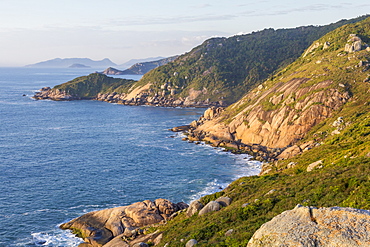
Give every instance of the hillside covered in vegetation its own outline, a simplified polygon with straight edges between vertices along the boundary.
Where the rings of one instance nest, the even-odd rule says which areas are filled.
[[[126,92],[137,81],[124,79],[116,78],[109,77],[105,75],[97,73],[94,73],[87,76],[78,77],[70,81],[56,86],[52,89],[48,87],[42,89],[34,95],[35,100],[36,99],[68,100],[95,99],[99,93],[112,92]]]
[[[217,127],[217,131],[239,129],[236,125],[243,126],[239,131],[228,133],[236,136],[234,141],[250,141],[246,134],[252,126],[252,115],[259,122],[258,127],[249,131],[257,131],[262,138],[270,138],[268,142],[259,141],[266,145],[274,145],[279,142],[281,130],[291,131],[283,126],[290,126],[306,124],[299,119],[308,113],[314,113],[317,120],[298,138],[291,138],[289,144],[284,146],[283,150],[290,150],[290,155],[277,157],[275,162],[265,163],[260,176],[245,177],[237,180],[224,190],[215,194],[203,197],[200,201],[203,205],[224,195],[233,199],[231,205],[220,210],[200,217],[196,214],[190,217],[182,214],[159,229],[164,232],[164,237],[159,246],[164,246],[167,242],[172,246],[183,246],[180,240],[196,239],[199,246],[245,246],[256,230],[263,224],[284,211],[292,209],[298,204],[319,207],[327,207],[336,206],[370,210],[370,103],[368,95],[370,91],[370,49],[367,44],[370,40],[370,18],[361,22],[344,26],[333,31],[314,42],[296,61],[272,76],[257,88],[211,120],[204,121],[202,125],[217,126],[222,125],[226,128]],[[276,128],[272,128],[282,113],[283,118]],[[203,131],[202,136],[208,136],[209,140],[213,133]],[[285,90],[296,84],[295,91]],[[195,131],[203,129],[201,124]],[[225,234],[232,228],[232,234]],[[277,136],[270,136],[272,131]],[[300,95],[295,94],[301,89]],[[246,135],[244,140],[242,132]]]
[[[189,97],[191,91],[198,91],[199,95],[194,100],[203,101],[209,99],[213,102],[223,101],[227,104],[233,103],[239,99],[258,83],[264,81],[271,73],[289,64],[299,57],[302,52],[315,40],[327,33],[345,24],[358,21],[365,17],[362,17],[350,20],[343,20],[333,24],[322,26],[310,26],[276,30],[272,29],[268,29],[244,35],[239,35],[228,38],[214,38],[207,40],[201,45],[193,49],[188,53],[181,56],[173,62],[153,70],[144,76],[139,84],[152,83],[151,89],[155,93],[170,94],[170,90],[166,89],[175,89],[176,93],[175,97],[180,97],[184,98]],[[163,85],[167,86],[163,93]]]
[[[257,85],[265,80],[274,72],[284,67],[297,59],[306,48],[315,40],[338,27],[348,23],[353,23],[364,19],[364,16],[349,20],[343,20],[333,24],[322,26],[310,26],[276,30],[268,29],[244,35],[239,35],[228,38],[212,38],[171,62],[150,71],[139,81],[128,87],[125,81],[123,87],[112,87],[108,90],[100,91],[95,95],[96,99],[115,103],[140,105],[145,104],[178,107],[194,107],[226,106],[235,102]],[[77,94],[67,96],[68,100],[82,98],[88,93],[82,90],[72,91]],[[69,87],[73,87],[70,81],[63,91],[58,91],[63,95],[68,95]],[[88,83],[88,77],[82,77],[73,81],[80,83],[84,80]],[[103,83],[110,81],[104,77],[100,77]],[[54,91],[48,92],[52,95],[58,94]]]

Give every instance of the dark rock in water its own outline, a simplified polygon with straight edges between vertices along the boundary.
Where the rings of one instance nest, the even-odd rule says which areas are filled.
[[[192,127],[189,125],[183,125],[185,126],[180,126],[172,128],[171,131],[176,132],[183,132],[188,130]]]

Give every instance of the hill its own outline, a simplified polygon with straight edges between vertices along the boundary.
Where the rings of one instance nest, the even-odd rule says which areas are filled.
[[[24,67],[37,68],[67,68],[75,64],[78,64],[91,67],[94,68],[105,68],[111,66],[116,66],[116,64],[111,61],[107,58],[103,59],[104,60],[95,61],[88,58],[56,58],[51,60],[43,61],[38,63],[27,65]]]
[[[267,79],[270,74],[294,61],[312,42],[327,33],[345,24],[364,20],[365,16],[350,20],[343,20],[333,24],[322,26],[310,26],[276,30],[268,29],[244,35],[240,35],[227,38],[214,38],[207,40],[201,45],[181,56],[174,61],[151,71],[143,77],[138,85],[151,84],[149,96],[160,95],[169,99],[173,98],[179,100],[197,102],[211,102],[228,105],[236,101],[257,84]]]
[[[104,75],[98,73],[94,73],[89,75],[76,78],[68,82],[56,86],[52,89],[48,87],[43,88],[33,96],[36,99],[68,100],[95,99],[98,94],[113,91],[128,91],[136,81],[117,78],[108,77]]]
[[[311,26],[277,30],[269,29],[245,35],[236,36],[228,38],[214,38],[208,40],[188,53],[180,56],[173,61],[152,70],[145,74],[142,79],[126,90],[114,91],[109,91],[96,95],[96,99],[115,103],[143,105],[156,105],[174,107],[195,107],[226,106],[235,102],[261,82],[269,77],[273,72],[295,60],[312,42],[328,32],[348,23],[353,23],[365,19],[364,16],[349,20],[342,20],[336,23],[324,26]]]
[[[282,147],[286,156],[275,157],[275,161],[265,164],[260,176],[245,177],[237,180],[224,190],[215,194],[204,197],[200,200],[203,205],[221,196],[232,198],[232,204],[219,211],[200,216],[196,214],[189,218],[184,213],[159,229],[164,232],[160,247],[168,243],[172,246],[182,246],[181,240],[197,239],[199,246],[246,246],[253,233],[264,223],[284,211],[292,209],[298,204],[319,207],[329,207],[334,206],[370,209],[370,181],[368,175],[370,171],[370,104],[368,95],[370,86],[370,49],[367,44],[370,40],[370,17],[362,22],[346,25],[331,32],[314,42],[296,61],[275,74],[240,100],[223,111],[213,111],[216,115],[212,120],[202,120],[194,130],[207,140],[211,141],[220,140],[222,136],[232,136],[240,151],[248,151],[249,145],[257,143],[272,147]],[[220,135],[215,136],[213,131],[217,130]],[[205,125],[210,127],[209,132],[205,130]],[[254,155],[260,151],[256,147]],[[230,234],[226,234],[230,229],[234,230]]]
[[[144,62],[137,63],[133,65],[129,68],[125,70],[122,71],[111,67],[108,68],[102,72],[100,73],[107,75],[143,75],[151,70],[164,65],[176,59],[179,56],[174,56],[167,58],[163,58],[159,60]]]

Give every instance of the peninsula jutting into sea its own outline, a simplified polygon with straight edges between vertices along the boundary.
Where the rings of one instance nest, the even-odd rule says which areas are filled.
[[[185,133],[181,140],[208,145],[238,154],[248,154],[264,163],[258,175],[240,177],[218,192],[209,194],[187,203],[158,198],[87,213],[61,225],[61,229],[69,229],[85,241],[81,246],[246,246],[367,246],[370,242],[370,178],[370,102],[368,97],[370,86],[370,17],[363,16],[349,20],[344,20],[325,26],[311,26],[288,29],[269,29],[228,38],[214,38],[204,41],[201,45],[165,64],[149,71],[139,81],[115,78],[97,73],[79,77],[51,88],[46,85],[34,95],[34,99],[49,99],[57,101],[96,100],[136,107],[142,105],[166,107],[210,107],[200,116],[179,127],[173,126],[172,130]]]

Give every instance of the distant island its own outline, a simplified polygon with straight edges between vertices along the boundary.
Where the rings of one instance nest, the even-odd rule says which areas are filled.
[[[91,66],[87,66],[83,64],[80,64],[76,63],[78,64],[73,64],[70,66],[68,67],[71,68],[91,68]]]
[[[117,66],[117,64],[113,63],[110,59],[106,58],[102,60],[95,61],[88,58],[56,58],[51,60],[43,61],[38,63],[27,65],[24,67],[35,68],[69,68],[72,66],[78,66],[82,65],[86,67],[97,68],[104,68],[112,66]]]

